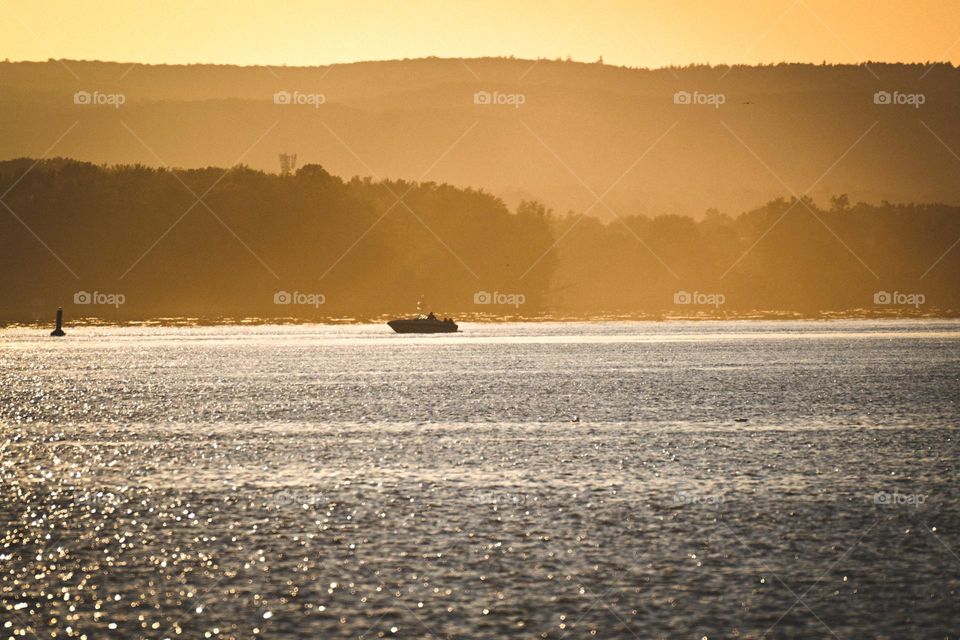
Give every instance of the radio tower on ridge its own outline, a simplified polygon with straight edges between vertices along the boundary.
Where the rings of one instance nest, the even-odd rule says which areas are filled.
[[[297,160],[297,154],[292,154],[280,153],[279,158],[281,169],[281,176],[289,176],[296,170]]]

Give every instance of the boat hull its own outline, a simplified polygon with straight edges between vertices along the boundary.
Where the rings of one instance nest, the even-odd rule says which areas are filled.
[[[434,322],[419,320],[393,320],[386,323],[397,333],[449,333],[458,332],[458,324],[439,321]]]

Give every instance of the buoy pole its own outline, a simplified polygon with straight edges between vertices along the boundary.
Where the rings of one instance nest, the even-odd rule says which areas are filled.
[[[62,326],[63,312],[62,307],[57,309],[56,318],[56,325],[55,330],[51,332],[50,336],[60,337],[65,336]]]

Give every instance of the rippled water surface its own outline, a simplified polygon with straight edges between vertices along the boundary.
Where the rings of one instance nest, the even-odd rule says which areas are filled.
[[[548,323],[465,325],[458,335],[398,336],[382,326],[284,326],[176,328],[74,328],[61,340],[34,329],[0,329],[0,599],[0,638],[758,638],[956,638],[960,633],[960,493],[957,480],[960,403],[960,323],[927,321],[835,322]]]

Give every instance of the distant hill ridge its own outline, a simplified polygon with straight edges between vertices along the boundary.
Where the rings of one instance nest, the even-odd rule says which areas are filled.
[[[56,143],[50,154],[97,162],[194,167],[244,165],[277,172],[279,153],[296,153],[300,163],[319,163],[336,175],[366,175],[397,179],[425,179],[484,188],[515,206],[523,198],[538,198],[557,210],[587,211],[598,216],[672,213],[699,216],[710,206],[733,214],[790,191],[820,199],[846,192],[852,200],[960,203],[960,125],[955,116],[960,105],[960,73],[952,64],[910,64],[722,66],[640,69],[552,60],[426,58],[306,67],[242,67],[223,65],[145,65],[94,61],[0,62],[0,158],[39,157]],[[74,103],[78,91],[91,95],[90,103]],[[275,103],[274,96],[286,92],[290,102]],[[478,91],[491,96],[490,102],[476,101]]]

